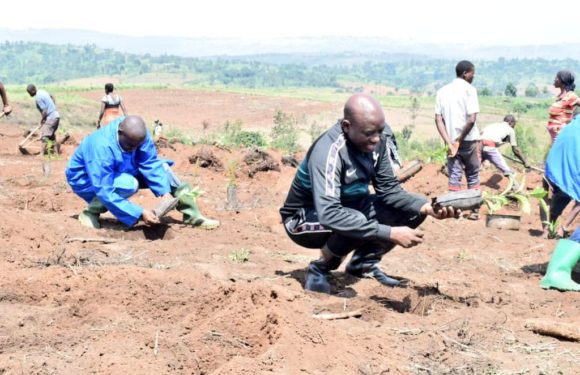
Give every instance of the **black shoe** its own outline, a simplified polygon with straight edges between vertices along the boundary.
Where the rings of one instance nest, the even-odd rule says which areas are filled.
[[[328,278],[330,274],[329,272],[324,272],[317,266],[316,262],[311,262],[308,268],[304,288],[306,290],[314,292],[330,294],[331,288]]]
[[[336,256],[324,247],[321,250],[321,257],[317,260],[311,262],[308,267],[304,288],[306,290],[321,293],[330,294],[331,289],[329,281],[330,272],[337,269],[343,261],[343,257]]]
[[[354,267],[349,264],[346,268],[346,272],[351,275],[356,277],[363,278],[372,278],[376,280],[380,283],[386,286],[393,287],[406,286],[408,280],[398,280],[390,277],[379,268],[376,264],[369,267],[363,270],[363,267]]]

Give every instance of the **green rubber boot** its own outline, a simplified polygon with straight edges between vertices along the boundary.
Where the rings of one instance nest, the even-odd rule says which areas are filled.
[[[557,289],[563,291],[580,291],[580,285],[572,280],[571,276],[572,270],[580,258],[580,244],[575,241],[563,239],[559,240],[550,260],[545,277],[540,281],[540,286],[545,289]]]
[[[88,207],[79,214],[78,219],[83,226],[95,229],[100,229],[101,227],[99,220],[100,214],[106,212],[107,208],[95,197],[91,202]]]
[[[199,210],[197,203],[197,199],[201,194],[198,188],[192,188],[190,184],[186,183],[181,185],[173,192],[173,196],[179,198],[179,202],[176,209],[183,214],[183,223],[198,226],[204,229],[214,229],[220,226],[220,221],[209,219],[203,216]]]

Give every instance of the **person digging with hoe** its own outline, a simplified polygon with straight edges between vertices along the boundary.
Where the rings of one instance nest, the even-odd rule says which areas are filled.
[[[53,97],[47,92],[43,90],[37,90],[34,84],[29,84],[26,90],[31,97],[35,97],[36,106],[41,114],[41,125],[40,129],[42,146],[41,147],[41,154],[46,156],[49,152],[48,148],[49,146],[49,140],[52,144],[53,150],[57,156],[60,152],[60,145],[56,139],[56,132],[59,126],[60,120],[60,116]]]
[[[99,215],[109,210],[119,220],[129,227],[134,226],[141,218],[146,225],[154,225],[160,222],[158,215],[154,211],[143,208],[127,200],[141,188],[148,188],[158,197],[162,197],[160,216],[174,207],[183,214],[184,223],[208,229],[219,227],[218,221],[205,218],[200,212],[196,200],[200,192],[186,183],[182,183],[170,167],[172,161],[159,159],[151,138],[141,117],[134,116],[116,118],[107,126],[96,131],[84,139],[74,153],[66,170],[66,178],[73,191],[88,203],[88,207],[79,214],[79,220],[82,225],[92,228],[100,228]]]
[[[385,118],[382,108],[376,99],[364,94],[356,94],[348,99],[344,108],[344,117],[317,139],[311,147],[298,169],[285,202],[280,211],[285,229],[289,237],[300,246],[320,249],[320,258],[309,265],[304,286],[306,290],[323,293],[330,293],[329,273],[337,269],[348,254],[355,251],[346,267],[347,273],[356,277],[372,277],[385,286],[398,286],[402,282],[386,275],[379,267],[382,257],[397,245],[407,248],[423,243],[423,232],[417,228],[428,215],[441,219],[459,216],[460,211],[448,206],[435,211],[426,198],[403,191],[393,172],[389,159],[386,137],[383,133]],[[372,183],[376,194],[369,194],[369,183]]]
[[[531,166],[525,158],[523,154],[517,145],[516,134],[514,129],[517,121],[513,115],[508,115],[504,117],[503,122],[493,123],[484,128],[481,134],[483,148],[482,151],[482,160],[487,160],[502,172],[505,177],[514,176],[514,171],[508,166],[498,148],[505,143],[509,142],[512,148],[512,152],[528,170]],[[514,181],[514,188],[517,189],[519,187],[516,181]]]

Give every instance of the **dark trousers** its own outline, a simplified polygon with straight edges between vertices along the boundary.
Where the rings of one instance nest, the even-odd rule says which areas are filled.
[[[462,190],[462,181],[463,171],[465,171],[468,189],[480,189],[480,167],[481,163],[480,150],[480,141],[462,141],[459,147],[458,153],[453,157],[448,157],[448,173],[449,177],[448,182],[448,189],[452,191]]]
[[[563,191],[554,184],[552,184],[552,195],[550,203],[550,220],[553,222],[557,220],[565,209],[572,199],[568,194]]]
[[[556,186],[555,184],[551,183],[552,189],[552,197],[550,203],[550,219],[552,222],[556,221],[565,209],[572,199],[569,195]],[[580,226],[571,234],[570,240],[580,242]]]
[[[353,250],[358,248],[358,252],[366,252],[385,253],[395,246],[392,242],[386,242],[353,238],[343,234],[335,233],[320,224],[316,210],[312,207],[301,208],[295,215],[284,220],[284,226],[288,235],[296,244],[308,248],[321,248],[325,245],[332,254],[339,257],[345,256]],[[361,199],[356,208],[344,208],[354,215],[364,216],[368,220],[376,220],[382,224],[392,226],[407,226],[415,229],[425,220],[425,216],[418,214],[414,215],[387,207],[375,196],[371,196]]]

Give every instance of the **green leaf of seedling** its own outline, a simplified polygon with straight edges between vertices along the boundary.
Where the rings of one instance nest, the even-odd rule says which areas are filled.
[[[183,196],[191,197],[195,199],[205,193],[198,188],[198,185],[191,190],[185,193],[183,193]]]
[[[526,214],[530,214],[531,210],[531,205],[527,196],[521,193],[514,193],[509,196],[513,198],[518,202],[521,211],[525,213]]]
[[[546,197],[548,193],[543,187],[537,187],[529,193],[530,196],[537,199],[542,199]]]
[[[547,219],[547,221],[550,221],[550,211],[549,207],[543,198],[538,200],[541,208]]]
[[[504,190],[504,191],[501,192],[500,195],[503,196],[505,195],[512,190],[514,182],[514,178],[513,175],[509,175],[508,178],[508,184]]]
[[[518,187],[515,192],[516,193],[522,193],[525,187],[526,177],[525,173],[522,177]],[[515,176],[514,179],[515,181]]]

